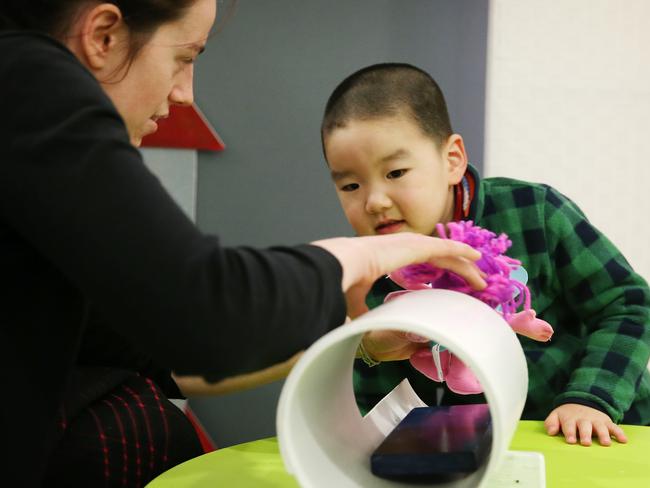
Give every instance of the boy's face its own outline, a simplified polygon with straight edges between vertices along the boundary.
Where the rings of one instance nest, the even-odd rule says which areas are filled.
[[[451,220],[453,215],[453,186],[460,182],[468,164],[461,136],[454,134],[440,147],[433,139],[423,133],[416,123],[405,115],[367,120],[352,120],[345,127],[336,129],[325,138],[325,152],[342,207],[348,220],[358,235],[371,235],[401,232],[415,232],[427,235],[433,235],[436,223],[445,223]]]

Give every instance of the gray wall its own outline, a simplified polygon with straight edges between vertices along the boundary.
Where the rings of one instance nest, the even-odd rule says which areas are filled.
[[[470,157],[480,168],[483,151],[487,15],[487,0],[292,0],[240,0],[234,18],[212,39],[196,70],[196,101],[228,145],[224,153],[203,153],[199,156],[197,221],[202,230],[219,234],[224,244],[261,246],[298,243],[335,235],[351,235],[351,231],[341,212],[320,150],[319,125],[325,101],[337,83],[353,71],[372,63],[389,61],[410,62],[428,71],[436,78],[446,95],[454,129],[464,135]],[[220,447],[275,434],[274,419],[276,402],[281,386],[281,381],[252,391],[210,399],[192,400],[192,405]]]

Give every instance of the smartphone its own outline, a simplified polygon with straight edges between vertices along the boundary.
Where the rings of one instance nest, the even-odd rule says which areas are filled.
[[[385,439],[371,455],[371,472],[377,476],[393,480],[411,482],[443,482],[465,477],[479,469],[488,457],[492,442],[492,424],[488,404],[441,406],[413,408]]]

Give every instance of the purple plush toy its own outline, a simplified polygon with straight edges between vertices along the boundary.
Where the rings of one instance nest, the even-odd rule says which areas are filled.
[[[438,224],[436,228],[440,238],[448,238],[468,244],[481,252],[482,256],[477,265],[486,275],[485,280],[488,287],[480,291],[472,289],[462,277],[448,270],[440,269],[428,264],[411,265],[394,271],[388,277],[406,290],[391,293],[385,297],[386,302],[410,291],[433,288],[454,290],[473,296],[500,312],[515,332],[538,341],[548,341],[553,333],[552,327],[546,322],[537,318],[534,310],[530,308],[530,293],[525,283],[526,275],[519,261],[504,255],[512,243],[504,233],[498,236],[492,232],[474,225],[470,220],[446,224],[451,235],[447,235],[445,226]],[[438,344],[434,344],[432,348],[423,348],[411,356],[410,361],[413,366],[428,377],[439,382],[446,381],[449,388],[458,394],[473,394],[482,392],[481,385],[469,368],[454,355]],[[411,334],[411,339],[429,343],[428,339]],[[513,275],[523,273],[522,282],[515,279]],[[523,311],[515,312],[522,304]]]

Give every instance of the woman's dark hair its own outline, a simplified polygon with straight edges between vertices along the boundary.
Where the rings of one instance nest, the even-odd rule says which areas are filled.
[[[453,134],[447,108],[443,95],[437,83],[428,73],[412,65],[401,63],[383,63],[369,66],[358,71],[349,76],[338,85],[327,102],[321,128],[322,141],[334,130],[343,127],[351,120],[364,120],[401,115],[411,117],[424,133],[440,144]]]
[[[0,0],[0,30],[26,30],[37,31],[48,34],[57,39],[62,40],[74,20],[74,16],[78,13],[81,7],[87,4],[111,3],[117,6],[121,11],[125,22],[131,33],[131,39],[129,49],[129,59],[133,59],[157,28],[162,24],[173,21],[181,17],[187,9],[197,0],[17,0]],[[236,0],[230,3],[230,11],[232,11]]]

